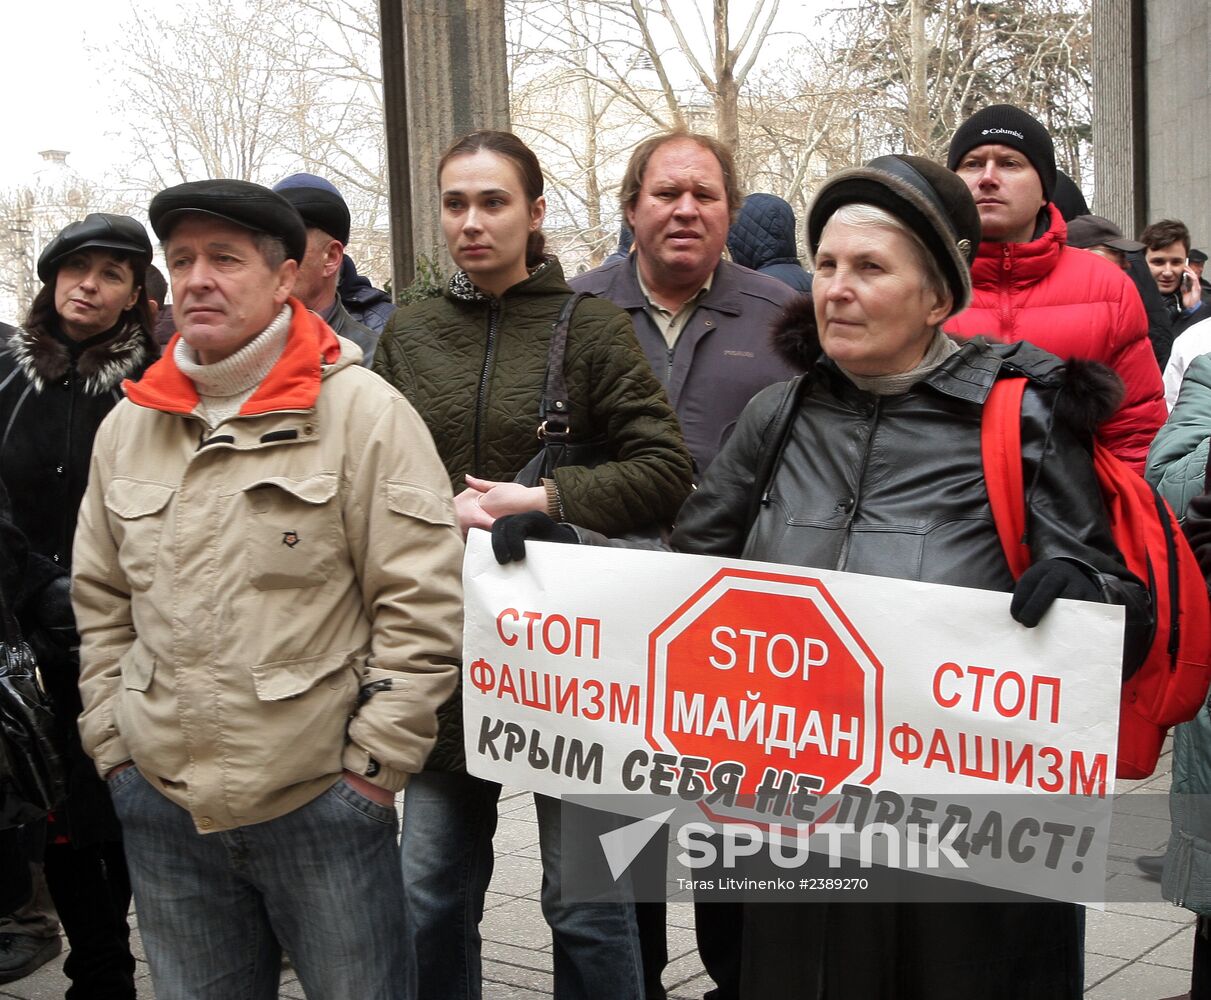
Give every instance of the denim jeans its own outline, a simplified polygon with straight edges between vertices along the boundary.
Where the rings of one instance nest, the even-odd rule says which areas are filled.
[[[496,807],[502,786],[463,773],[423,772],[413,777],[405,793],[401,851],[404,880],[406,937],[410,972],[416,973],[409,990],[414,1000],[480,1000],[482,993],[480,921],[493,868],[492,842],[497,820]],[[554,1000],[640,1000],[642,979],[634,907],[623,894],[614,901],[564,903],[561,891],[561,808],[580,808],[535,794],[542,867],[541,907],[553,936]]]
[[[188,813],[166,799],[133,766],[114,777],[109,786],[123,831],[140,928],[158,1000],[270,1000],[277,997],[282,947],[289,954],[308,1000],[397,1000],[404,996],[403,901],[396,850],[395,809],[372,802],[340,780],[310,803],[271,821],[207,835],[198,834]]]

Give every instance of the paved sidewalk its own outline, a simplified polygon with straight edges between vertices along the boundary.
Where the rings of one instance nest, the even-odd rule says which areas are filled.
[[[1118,803],[1109,861],[1115,879],[1128,880],[1133,888],[1143,888],[1154,900],[1108,904],[1105,911],[1089,909],[1087,917],[1086,997],[1090,1000],[1157,1000],[1187,992],[1193,941],[1193,915],[1160,900],[1156,885],[1143,886],[1135,877],[1134,859],[1138,854],[1159,852],[1167,840],[1169,827],[1164,795],[1169,785],[1169,757],[1166,753],[1157,774],[1142,783],[1119,782],[1118,790],[1129,795]],[[501,797],[496,866],[483,923],[485,1000],[534,1000],[551,996],[551,943],[538,903],[540,876],[537,826],[529,793],[511,792]],[[677,1000],[700,998],[710,985],[694,950],[692,907],[674,904],[669,906],[669,966],[664,979],[670,995]],[[0,998],[24,1000],[60,1000],[67,986],[60,958],[24,980],[0,986]],[[140,1000],[155,1000],[136,930]],[[280,997],[301,1000],[305,996],[295,976],[284,973]]]

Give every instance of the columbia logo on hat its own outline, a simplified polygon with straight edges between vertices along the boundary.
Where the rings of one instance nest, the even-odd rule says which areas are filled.
[[[995,143],[1015,148],[1025,155],[1039,176],[1045,199],[1050,202],[1056,179],[1055,151],[1052,140],[1044,125],[1023,109],[1010,105],[993,105],[975,113],[957,128],[950,144],[947,157],[947,169],[956,170],[962,157],[976,147]]]

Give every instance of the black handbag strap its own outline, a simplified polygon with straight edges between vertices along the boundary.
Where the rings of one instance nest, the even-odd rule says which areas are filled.
[[[543,395],[540,403],[538,437],[544,441],[567,439],[570,429],[569,419],[570,405],[564,370],[567,340],[574,312],[582,299],[594,297],[591,293],[576,292],[566,301],[553,327],[549,344]]]
[[[772,482],[790,437],[790,430],[796,416],[807,381],[806,374],[800,374],[787,382],[780,403],[762,437],[757,458],[756,473],[750,494],[745,525],[746,533],[751,530],[762,508],[769,506]]]

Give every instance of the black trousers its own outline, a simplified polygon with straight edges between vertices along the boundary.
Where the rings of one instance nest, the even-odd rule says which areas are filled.
[[[721,902],[694,902],[695,932],[699,955],[704,967],[717,986],[705,994],[705,1000],[739,1000],[743,907],[741,903]],[[668,963],[667,931],[667,903],[642,902],[635,904],[646,1000],[665,1000],[667,995],[660,976]]]
[[[1196,924],[1192,971],[1191,1000],[1211,1000],[1211,916],[1199,916]]]
[[[127,915],[131,900],[131,885],[121,843],[102,843],[78,849],[69,844],[48,843],[45,850],[45,873],[49,889],[70,947],[63,969],[72,984],[65,993],[65,1000],[133,1000],[136,995],[134,981],[135,961],[130,951]]]
[[[705,994],[704,1000],[739,1000],[742,950],[743,905],[737,901],[694,899],[696,945],[702,964],[716,986]],[[669,959],[667,943],[667,904],[661,900],[635,904],[646,1000],[667,1000],[661,977]],[[666,884],[668,839],[667,834],[653,837],[631,868],[642,890]],[[716,837],[713,842],[718,851],[721,842]]]

